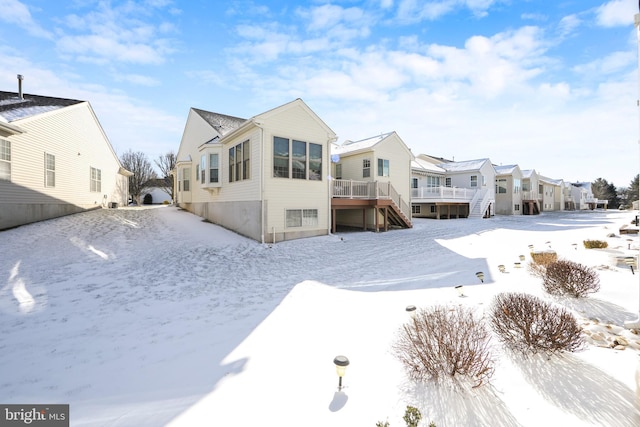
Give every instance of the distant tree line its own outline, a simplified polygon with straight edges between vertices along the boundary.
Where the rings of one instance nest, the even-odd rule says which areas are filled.
[[[636,175],[630,183],[628,187],[617,187],[612,183],[608,183],[606,179],[602,178],[597,179],[591,183],[591,186],[594,197],[603,200],[608,200],[608,207],[613,209],[622,208],[631,208],[634,201],[639,201],[639,175]]]

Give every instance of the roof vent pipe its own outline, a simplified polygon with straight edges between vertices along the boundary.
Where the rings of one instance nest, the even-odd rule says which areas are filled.
[[[23,75],[19,74],[17,75],[18,83],[18,94],[20,99],[22,100],[24,99],[23,95],[22,86]]]

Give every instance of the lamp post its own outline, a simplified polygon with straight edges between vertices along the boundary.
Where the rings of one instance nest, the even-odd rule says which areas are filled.
[[[343,389],[342,383],[342,379],[345,374],[346,368],[349,364],[350,363],[347,357],[345,356],[339,355],[334,358],[334,363],[336,367],[336,372],[339,378],[338,389],[339,390]]]
[[[525,261],[525,255],[519,255],[520,262],[521,261]]]
[[[639,92],[638,103],[638,107],[640,107],[640,13],[636,13],[634,16],[634,25],[636,30],[638,51],[638,86]],[[635,321],[628,321],[624,323],[625,327],[629,329],[636,328],[634,329],[640,328],[640,282],[639,284],[639,301],[638,316]],[[636,255],[640,261],[640,248],[639,250],[639,255]],[[639,198],[640,196],[640,187],[639,189]],[[640,139],[638,142],[640,143]],[[640,204],[640,198],[639,201]]]
[[[483,272],[481,271],[477,272],[476,271],[476,275],[481,282],[482,284],[484,281],[484,277],[485,277]]]
[[[635,274],[634,269],[635,257],[631,256],[627,257],[625,257],[625,263],[630,267],[632,274]]]
[[[463,289],[463,285],[458,285],[453,288],[458,292],[458,296],[460,297],[464,297]]]
[[[505,265],[501,265],[503,264],[499,265],[498,266],[499,270],[501,273],[505,273]]]
[[[412,319],[415,319],[416,315],[416,306],[414,305],[408,305],[405,310],[409,314]]]

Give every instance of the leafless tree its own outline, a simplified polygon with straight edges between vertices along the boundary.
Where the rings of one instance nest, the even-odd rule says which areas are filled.
[[[172,174],[176,166],[177,156],[174,151],[170,151],[165,154],[158,157],[155,161],[156,166],[160,169],[161,177],[159,181],[162,185],[161,189],[170,195],[171,199],[175,201],[174,187]]]
[[[600,288],[600,281],[597,272],[591,268],[576,262],[565,260],[561,260],[547,265],[543,278],[543,287],[545,291],[554,296],[567,296],[575,298],[585,298],[588,294],[597,292]]]
[[[146,155],[141,152],[134,152],[130,149],[121,155],[121,162],[124,168],[135,174],[129,178],[129,194],[139,206],[141,203],[141,196],[148,187],[149,180],[156,178],[156,174],[153,169]]]

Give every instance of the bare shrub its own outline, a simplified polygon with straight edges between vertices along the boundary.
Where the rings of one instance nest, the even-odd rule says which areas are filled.
[[[586,297],[590,293],[594,293],[598,291],[600,287],[600,282],[598,274],[592,269],[588,267],[578,263],[566,260],[561,260],[547,265],[543,278],[543,287],[545,291],[554,296],[568,296],[578,298]]]
[[[433,380],[437,382],[458,375],[471,379],[476,387],[489,380],[494,373],[494,364],[490,349],[490,331],[482,321],[476,319],[471,309],[460,306],[449,308],[442,306],[436,306],[419,310],[412,320],[402,326],[393,347],[394,353],[403,364],[409,377],[415,380]]]
[[[490,321],[493,329],[501,341],[510,349],[524,354],[542,352],[549,354],[562,351],[574,351],[582,346],[581,330],[574,316],[564,308],[555,306],[532,295],[521,293],[500,293],[493,299],[490,311]]]
[[[544,251],[540,252],[531,252],[531,256],[532,260],[528,265],[528,272],[534,276],[542,278],[546,270],[547,265],[557,261],[558,259],[557,253],[554,251]]]

